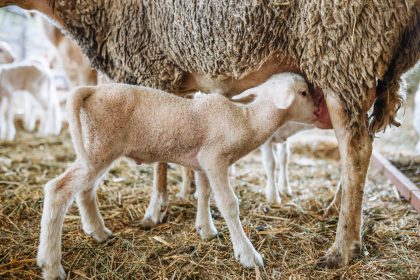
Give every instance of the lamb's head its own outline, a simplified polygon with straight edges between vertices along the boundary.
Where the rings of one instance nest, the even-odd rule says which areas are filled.
[[[303,77],[294,73],[285,72],[273,75],[272,77],[262,84],[254,88],[249,89],[238,95],[233,97],[232,99],[240,102],[254,100],[269,100],[280,110],[285,110],[287,113],[287,118],[297,122],[310,123],[314,123],[316,118],[317,107],[315,98],[310,93],[308,85]]]

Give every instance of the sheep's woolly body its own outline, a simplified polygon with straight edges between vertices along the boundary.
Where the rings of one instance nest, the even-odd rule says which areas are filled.
[[[379,101],[376,105],[373,126],[377,128],[394,121],[395,111],[402,103],[398,93],[398,82],[401,74],[414,64],[420,57],[419,2],[391,0],[377,1],[306,1],[290,0],[285,2],[264,0],[226,1],[215,0],[205,1],[120,1],[98,0],[62,1],[50,0],[54,10],[64,21],[64,27],[78,41],[94,66],[106,73],[115,81],[144,85],[172,92],[178,92],[185,73],[198,73],[220,80],[230,77],[241,78],[254,71],[271,56],[280,55],[292,59],[288,63],[297,65],[310,81],[324,89],[334,90],[344,103],[347,110],[356,122],[366,98],[366,88],[378,86]]]

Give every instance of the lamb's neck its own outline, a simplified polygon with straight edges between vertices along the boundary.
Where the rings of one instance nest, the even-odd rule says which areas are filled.
[[[287,112],[278,108],[274,105],[272,101],[263,99],[259,100],[258,99],[250,104],[244,107],[244,111],[247,117],[249,124],[253,131],[253,138],[252,140],[256,148],[265,142],[269,137],[273,135],[276,130],[288,120]]]

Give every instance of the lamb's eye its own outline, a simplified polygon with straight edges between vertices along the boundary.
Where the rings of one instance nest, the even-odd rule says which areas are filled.
[[[307,95],[307,93],[308,92],[305,91],[301,92],[301,95],[304,97],[308,96]]]

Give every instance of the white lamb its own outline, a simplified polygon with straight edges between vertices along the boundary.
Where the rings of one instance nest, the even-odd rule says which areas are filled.
[[[37,262],[42,268],[46,279],[65,278],[65,273],[61,265],[61,231],[65,214],[75,197],[79,207],[84,231],[98,241],[104,241],[111,235],[111,231],[105,227],[103,219],[98,210],[95,187],[114,161],[121,156],[132,158],[138,163],[165,162],[172,162],[195,169],[200,183],[196,226],[202,238],[207,238],[217,233],[210,214],[209,207],[210,186],[214,194],[217,205],[228,226],[236,258],[245,266],[263,265],[263,260],[243,231],[239,217],[239,203],[228,181],[228,166],[261,145],[284,123],[291,120],[312,123],[316,118],[315,114],[317,107],[308,92],[307,84],[301,76],[291,73],[284,73],[273,76],[266,83],[238,95],[236,99],[255,96],[255,100],[246,106],[239,106],[218,94],[212,94],[191,100],[186,99],[153,89],[121,84],[110,84],[93,87],[84,87],[77,89],[69,100],[68,107],[70,130],[78,159],[61,175],[46,184],[44,206],[41,224],[41,231]],[[164,203],[164,194],[156,198]]]
[[[54,82],[49,69],[43,62],[34,59],[30,61],[0,65],[0,140],[6,140],[10,141],[14,139],[16,131],[14,123],[14,114],[13,99],[17,97],[22,98],[24,105],[24,125],[26,130],[33,130],[35,127],[36,115],[40,113],[40,132],[42,135],[55,134],[59,134],[62,126],[62,118],[58,100],[56,94]]]

